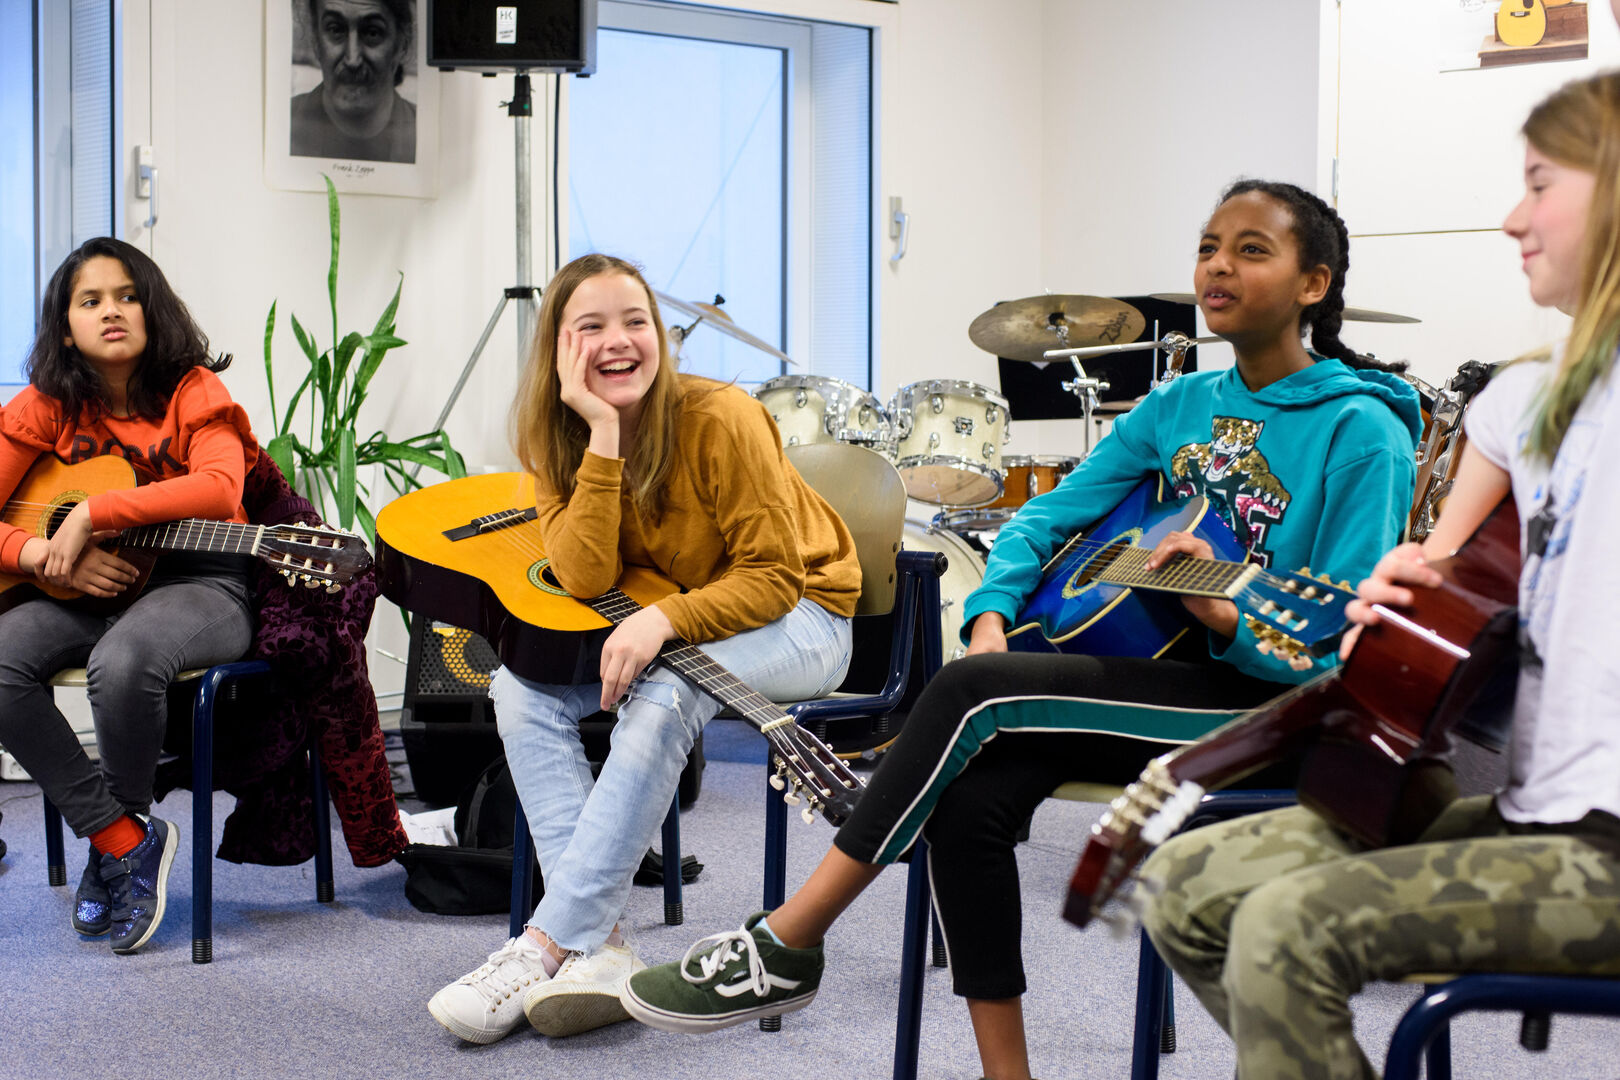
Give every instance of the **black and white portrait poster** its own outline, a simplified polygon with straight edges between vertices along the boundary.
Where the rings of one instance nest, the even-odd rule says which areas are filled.
[[[340,192],[432,197],[435,193],[438,140],[438,73],[426,68],[421,0],[266,0],[265,162],[267,183],[275,189],[323,190],[321,174],[329,175]]]

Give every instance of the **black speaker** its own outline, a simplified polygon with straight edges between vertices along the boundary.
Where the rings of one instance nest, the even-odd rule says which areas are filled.
[[[426,0],[427,64],[445,71],[459,69],[489,72],[545,72],[589,75],[594,71],[597,22],[597,0]]]
[[[476,633],[419,616],[412,618],[400,731],[417,798],[433,807],[454,805],[490,763],[504,753],[488,691],[491,674],[501,662],[491,645]],[[599,712],[580,720],[580,737],[595,774],[611,748],[612,714]],[[690,806],[700,794],[705,758],[700,733],[681,776],[679,794],[682,807]]]

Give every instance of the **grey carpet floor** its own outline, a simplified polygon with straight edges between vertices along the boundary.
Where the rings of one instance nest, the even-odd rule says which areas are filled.
[[[904,871],[885,873],[835,929],[828,943],[830,966],[817,1001],[771,1035],[746,1026],[702,1037],[671,1035],[625,1023],[567,1040],[548,1040],[526,1029],[490,1047],[465,1046],[431,1020],[424,1005],[435,989],[471,969],[505,939],[505,917],[450,918],[420,914],[404,900],[400,867],[355,870],[337,840],[336,904],[316,905],[311,867],[263,868],[215,862],[214,963],[190,963],[190,795],[176,792],[158,810],[183,832],[165,921],[152,943],[136,957],[113,956],[104,941],[81,940],[68,926],[72,887],[47,888],[38,788],[0,783],[1,834],[11,851],[0,863],[0,1077],[166,1076],[549,1077],[885,1077],[891,1073]],[[1137,943],[1064,924],[1056,915],[1082,836],[1102,807],[1049,801],[1036,815],[1031,841],[1019,849],[1025,899],[1025,953],[1032,987],[1025,1006],[1035,1072],[1046,1079],[1128,1076]],[[637,949],[650,963],[675,959],[699,936],[734,926],[759,905],[763,794],[758,738],[733,722],[711,726],[710,760],[700,800],[683,819],[683,843],[707,868],[685,893],[686,926],[664,927],[660,889],[635,888],[625,918]],[[1517,1017],[1473,1015],[1458,1022],[1454,1042],[1458,1078],[1620,1077],[1620,1021],[1558,1018],[1548,1054],[1531,1056],[1516,1045]],[[947,971],[929,969],[920,1073],[933,1079],[979,1076],[965,1009],[950,995]],[[1178,996],[1179,1051],[1162,1062],[1165,1079],[1231,1077],[1233,1056],[1222,1034],[1184,990]],[[1356,998],[1357,1030],[1379,1060],[1390,1029],[1416,991],[1384,984]],[[807,875],[831,838],[826,826],[793,819],[790,825],[789,887]],[[70,841],[70,879],[76,883],[84,848]],[[231,804],[216,795],[216,830]]]

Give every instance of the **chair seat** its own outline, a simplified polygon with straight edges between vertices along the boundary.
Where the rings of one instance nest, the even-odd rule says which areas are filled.
[[[1068,801],[1095,803],[1109,803],[1124,794],[1124,788],[1120,786],[1082,781],[1071,781],[1060,784],[1048,797]]]
[[[60,671],[49,680],[51,686],[66,688],[87,688],[87,668],[70,668]],[[174,682],[183,682],[195,680],[205,674],[208,669],[185,669],[174,677]]]

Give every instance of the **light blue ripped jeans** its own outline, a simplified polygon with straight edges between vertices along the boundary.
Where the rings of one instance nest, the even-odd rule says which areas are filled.
[[[534,683],[501,668],[492,677],[490,692],[515,787],[529,821],[544,879],[545,893],[529,922],[565,949],[589,953],[602,945],[623,911],[635,871],[671,805],[687,755],[719,704],[664,667],[655,665],[634,682],[612,728],[610,753],[594,783],[577,728],[580,720],[598,710],[602,684],[556,685]],[[744,682],[771,700],[795,701],[829,694],[843,679],[851,657],[851,623],[806,598],[777,622],[699,647]]]

